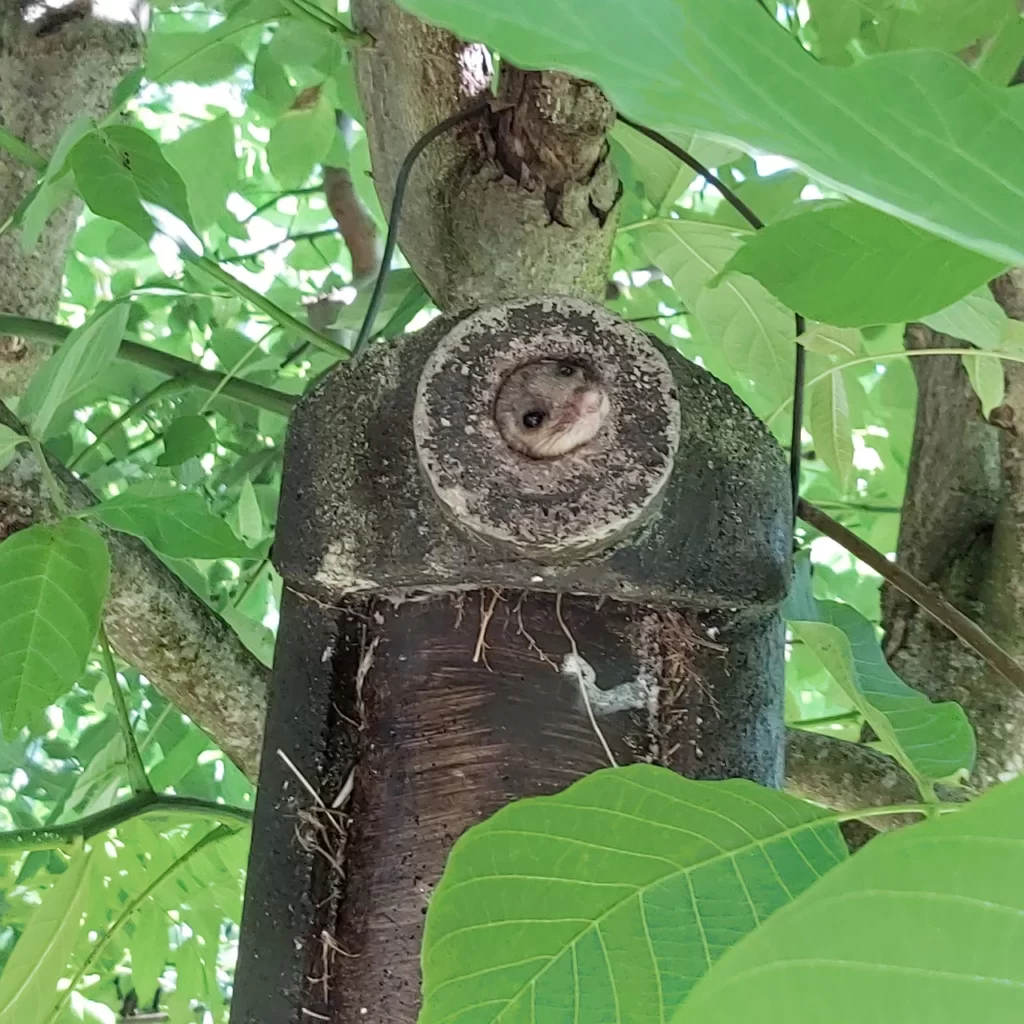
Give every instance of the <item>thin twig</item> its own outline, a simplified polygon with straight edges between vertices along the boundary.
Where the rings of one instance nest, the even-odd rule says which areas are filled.
[[[979,626],[957,609],[941,594],[923,583],[906,570],[886,558],[883,554],[818,508],[801,499],[798,505],[798,517],[830,538],[873,569],[897,590],[925,611],[936,621],[947,628],[986,662],[992,670],[1018,690],[1024,693],[1024,668]]]

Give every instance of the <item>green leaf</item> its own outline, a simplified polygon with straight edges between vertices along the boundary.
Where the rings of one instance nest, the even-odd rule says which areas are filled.
[[[749,150],[786,156],[807,173],[861,201],[1007,265],[1024,265],[1024,237],[1019,229],[1021,198],[1024,194],[1024,97],[1020,90],[998,89],[982,81],[957,59],[927,49],[874,57],[840,69],[817,63],[758,3],[742,0],[646,0],[642,16],[624,17],[616,0],[523,0],[511,5],[478,0],[400,0],[405,9],[471,39],[485,42],[521,68],[562,70],[599,83],[618,111],[662,132],[702,132]]]
[[[28,386],[19,406],[19,414],[30,426],[35,437],[44,438],[57,409],[93,382],[111,363],[117,355],[127,326],[130,308],[127,303],[120,302],[108,307],[71,333],[39,369]]]
[[[97,518],[109,527],[143,539],[159,553],[169,557],[206,559],[255,557],[253,551],[234,535],[225,521],[209,511],[201,496],[191,492],[178,492],[150,497],[128,491],[87,509],[83,513]]]
[[[844,859],[847,849],[826,810],[747,781],[693,782],[666,769],[639,764],[592,773],[555,796],[519,800],[465,833],[455,845],[429,906],[423,945],[423,1004],[420,1023],[532,1019],[538,1006],[562,1020],[614,1020],[623,1007],[650,1020],[666,1020],[696,981],[730,946]]]
[[[808,388],[809,419],[808,425],[817,454],[836,475],[843,493],[847,490],[853,467],[853,454],[854,450],[845,385],[840,371],[835,371]]]
[[[199,456],[209,451],[216,441],[214,430],[205,416],[196,414],[179,417],[170,424],[163,436],[164,450],[156,463],[161,466],[178,466],[191,458]]]
[[[314,104],[308,108],[290,109],[283,114],[271,130],[267,148],[267,159],[272,172],[284,188],[299,188],[309,177],[315,166],[321,162],[330,150],[337,131],[334,109],[322,91]]]
[[[859,330],[838,327],[813,321],[807,323],[805,332],[800,338],[800,343],[810,352],[846,360],[860,355],[863,350],[863,343]]]
[[[887,49],[919,49],[930,48],[957,51],[996,31],[1007,18],[1016,14],[1016,0],[973,0],[966,4],[959,0],[916,0],[912,5],[896,4],[883,21],[878,35]]]
[[[673,206],[696,177],[696,173],[662,146],[620,121],[613,127],[611,138],[621,146],[632,162],[635,175],[643,183],[645,196],[659,214],[664,214]],[[707,167],[715,167],[737,157],[736,151],[720,144],[691,136],[673,139]]]
[[[273,56],[267,46],[262,46],[257,53],[253,67],[253,92],[264,101],[270,113],[279,115],[293,104],[296,94],[285,71]]]
[[[284,12],[279,0],[249,0],[234,7],[229,17],[206,32],[155,32],[148,38],[146,76],[151,82],[165,83],[184,80],[200,85],[211,85],[229,77],[248,60],[244,49],[259,38],[261,25],[276,18]]]
[[[338,44],[332,32],[318,22],[291,19],[280,23],[269,43],[269,50],[274,59],[281,64],[302,67],[312,67],[329,55],[336,51]]]
[[[225,113],[192,129],[165,147],[166,157],[181,177],[187,190],[188,202],[196,227],[201,230],[211,227],[224,212],[228,198],[238,183],[238,161],[236,155],[233,119]]]
[[[726,266],[724,274],[734,271],[753,276],[782,302],[812,318],[848,328],[916,320],[944,308],[999,274],[1005,266],[862,204],[826,201],[768,226],[751,236]]]
[[[987,419],[993,409],[1003,404],[1005,396],[1005,374],[1001,359],[996,356],[977,355],[963,356],[961,358],[973,390],[981,403],[983,414]]]
[[[38,189],[21,214],[22,250],[28,252],[34,249],[51,214],[65,202],[74,193],[75,183],[68,171],[68,160],[72,148],[91,128],[91,121],[86,115],[80,115],[65,129],[52,153],[48,166],[40,181]]]
[[[30,444],[30,439],[24,435],[20,434],[3,424],[0,424],[0,470],[4,469],[13,459],[16,447],[20,444]]]
[[[125,225],[147,242],[154,230],[152,219],[141,203],[141,193],[131,173],[124,165],[115,150],[99,131],[92,131],[79,140],[71,150],[70,158],[76,184],[83,200],[93,213]]]
[[[180,175],[164,156],[159,143],[144,130],[125,125],[114,125],[105,129],[105,136],[110,145],[114,147],[122,165],[129,170],[142,198],[168,211],[191,227],[192,219],[186,186]]]
[[[730,1024],[750,1018],[754,1006],[757,1020],[793,1024],[862,1024],[865,1020],[906,1024],[961,1024],[965,1021],[1006,1022],[1024,1019],[1024,884],[1024,780],[996,786],[958,812],[889,833],[874,840],[737,945],[706,976],[674,1018],[673,1024]]]
[[[878,735],[883,749],[901,763],[910,774],[928,784],[940,781],[957,780],[972,768],[975,755],[975,736],[961,706],[953,702],[934,703],[899,679],[885,661],[872,624],[849,605],[815,599],[811,591],[808,559],[802,558],[798,564],[798,581],[787,603],[785,615],[792,631],[817,657]]]
[[[109,577],[109,555],[103,539],[93,528],[72,518],[53,525],[35,525],[12,534],[0,546],[0,721],[7,736],[28,723],[35,713],[53,703],[82,676],[98,630]]]
[[[922,318],[922,322],[932,329],[955,338],[959,338],[985,349],[997,348],[1002,344],[1004,327],[1008,318],[987,287],[982,287],[947,308]]]
[[[721,225],[689,220],[662,219],[629,226],[628,230],[636,232],[644,252],[671,279],[685,306],[693,312],[711,341],[720,345],[731,366],[757,382],[760,392],[767,398],[785,397],[791,387],[795,332],[794,315],[774,299],[757,281],[743,275],[732,275],[714,285],[715,278],[737,250],[747,233]]]
[[[140,997],[144,999],[155,991],[165,966],[169,948],[169,923],[166,911],[149,897],[132,916],[133,932],[130,945],[131,953],[131,981]]]
[[[80,932],[80,922],[89,896],[92,854],[78,851],[34,911],[0,975],[0,1020],[31,1023],[47,1021],[58,999],[58,982],[63,978]]]

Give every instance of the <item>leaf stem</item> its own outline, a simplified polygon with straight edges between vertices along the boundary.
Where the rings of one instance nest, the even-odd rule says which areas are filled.
[[[76,841],[87,839],[142,816],[152,814],[166,814],[249,825],[253,814],[248,810],[201,799],[157,793],[150,790],[138,794],[125,801],[70,822],[53,826],[43,826],[0,832],[0,853],[53,849],[66,850],[74,847]]]
[[[169,865],[144,889],[134,897],[126,902],[120,913],[107,929],[101,932],[88,954],[72,976],[68,985],[62,992],[48,1019],[48,1024],[58,1020],[65,1004],[78,984],[91,970],[114,935],[125,925],[131,916],[164,882],[175,874],[206,847],[231,836],[236,830],[220,824],[201,838],[183,854]]]
[[[125,744],[128,776],[133,795],[137,795],[153,791],[135,738],[125,697],[119,681],[113,656],[105,630],[101,622],[98,633],[105,671],[108,677],[120,727]]]
[[[40,172],[44,172],[48,165],[48,160],[26,143],[2,127],[0,127],[0,148],[5,149],[21,162]]]
[[[30,437],[30,442],[35,456],[40,466],[44,482],[52,503],[61,517],[67,516],[70,511],[62,489],[51,469],[49,462],[41,442],[34,437]]]
[[[958,812],[963,808],[964,804],[946,803],[921,802],[880,806],[876,806],[841,812],[834,812],[834,820],[839,822],[876,817],[915,813],[930,819],[940,815]]]
[[[219,282],[254,307],[269,316],[283,327],[308,340],[323,351],[340,359],[347,359],[350,353],[344,346],[340,345],[290,314],[276,304],[241,281],[213,260],[204,256],[196,256],[183,247],[180,251],[183,258]]]

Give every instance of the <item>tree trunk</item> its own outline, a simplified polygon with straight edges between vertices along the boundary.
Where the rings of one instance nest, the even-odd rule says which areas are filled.
[[[445,314],[418,333],[375,346],[329,375],[302,399],[290,424],[274,558],[287,588],[274,671],[232,1013],[235,1024],[291,1020],[414,1021],[419,1003],[419,948],[426,902],[460,833],[514,798],[554,792],[609,761],[651,760],[699,778],[748,777],[772,786],[782,783],[783,632],[778,608],[789,584],[792,514],[785,463],[777,446],[746,406],[709,374],[588,301],[604,294],[618,192],[604,137],[613,120],[609,103],[594,87],[565,76],[504,67],[500,102],[430,144],[412,174],[400,236],[408,260]],[[397,167],[415,141],[482,91],[485,55],[377,0],[359,0],[352,11],[376,42],[356,57],[378,192],[389,206]],[[549,356],[585,361],[607,388],[613,412],[603,434],[570,456],[537,463],[508,449],[493,420],[496,392],[518,365]]]

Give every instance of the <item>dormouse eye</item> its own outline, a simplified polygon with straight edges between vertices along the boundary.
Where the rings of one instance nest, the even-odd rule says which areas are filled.
[[[545,413],[541,410],[531,410],[523,415],[522,420],[523,426],[528,429],[536,429],[542,424],[545,418]]]
[[[560,362],[558,365],[558,372],[560,376],[567,377],[573,376],[577,371],[578,367],[570,363],[564,362]]]

